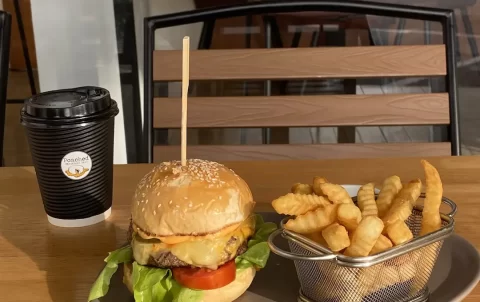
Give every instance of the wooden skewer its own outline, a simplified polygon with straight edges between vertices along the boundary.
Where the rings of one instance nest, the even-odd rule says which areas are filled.
[[[181,131],[181,162],[182,166],[186,166],[186,159],[187,137],[187,103],[189,83],[189,60],[190,40],[187,35],[183,40],[183,46],[182,69],[182,108]]]

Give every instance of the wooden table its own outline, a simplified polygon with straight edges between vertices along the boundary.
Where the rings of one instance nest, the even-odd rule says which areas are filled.
[[[153,165],[124,165],[115,167],[113,212],[108,221],[88,227],[73,229],[55,227],[48,224],[43,208],[34,172],[33,167],[0,168],[0,301],[5,302],[13,301],[18,302],[53,301],[57,302],[78,301],[85,302],[91,285],[103,265],[103,260],[108,252],[125,243],[130,207],[130,201],[137,183],[143,175],[151,169]],[[307,161],[283,161],[226,163],[248,182],[258,203],[258,209],[263,211],[271,209],[269,203],[273,198],[287,192],[293,182],[310,182],[313,176],[323,175],[333,182],[348,184],[379,182],[384,178],[395,173],[405,181],[418,177],[425,178],[418,159],[382,159]],[[458,204],[459,209],[456,219],[456,232],[480,248],[480,233],[478,229],[480,213],[480,157],[440,157],[429,159],[438,169],[444,182],[445,194]],[[480,287],[477,287],[465,301],[480,301]]]

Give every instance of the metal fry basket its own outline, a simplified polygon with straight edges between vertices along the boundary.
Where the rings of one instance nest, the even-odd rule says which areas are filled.
[[[423,206],[416,206],[406,222],[414,236],[413,240],[375,255],[355,258],[333,253],[328,249],[304,236],[285,229],[284,225],[291,217],[283,218],[280,228],[270,235],[268,242],[273,253],[294,261],[301,287],[298,300],[304,302],[342,302],[419,301],[427,301],[429,294],[427,284],[445,238],[453,233],[456,204],[448,198],[443,197],[442,202],[450,206],[451,210],[449,214],[441,214],[442,222],[441,229],[423,236],[418,236],[421,226],[422,212]],[[279,234],[288,240],[290,251],[281,250],[273,241]],[[424,198],[423,193],[420,198]]]

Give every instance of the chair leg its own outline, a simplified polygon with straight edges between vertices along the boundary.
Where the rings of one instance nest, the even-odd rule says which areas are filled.
[[[251,15],[247,15],[245,20],[246,22],[245,26],[247,30],[246,34],[245,35],[245,48],[249,49],[250,47],[251,49],[251,34],[250,29],[252,26],[253,21]],[[243,94],[244,96],[248,96],[248,82],[246,81],[244,81],[243,86]]]
[[[310,43],[310,47],[317,47],[318,45],[320,35],[321,27],[320,27],[318,31],[314,31],[312,34],[312,38]],[[305,94],[306,89],[308,85],[308,80],[304,80],[301,87],[300,94],[303,95]]]
[[[370,25],[369,28],[369,37],[371,45],[388,45],[388,32],[386,31],[381,31],[380,29],[376,28],[370,29]],[[383,26],[388,26],[389,23],[387,18],[387,20],[383,20],[383,22],[380,22],[380,28],[385,27]],[[377,44],[374,42],[378,42]]]
[[[328,46],[346,46],[346,30],[341,28],[335,31],[325,31],[326,43],[324,43]],[[337,136],[337,143],[355,143],[355,139],[356,127],[352,126],[342,126],[337,128],[338,129]],[[344,94],[356,94],[356,79],[346,79],[343,80]]]
[[[338,127],[337,138],[338,143],[355,143],[356,139],[356,127],[352,126],[341,126],[343,127]],[[348,80],[344,80],[344,93],[347,94],[356,94],[356,80],[354,79],[346,79]]]
[[[292,40],[291,44],[291,48],[296,48],[300,45],[299,44],[301,37],[302,32],[296,28],[295,27],[295,32],[293,37]]]
[[[264,24],[265,46],[268,50],[268,48],[272,48],[272,18],[270,17],[265,17],[263,18]],[[271,129],[269,128],[263,128],[262,131],[262,143],[265,144],[269,144],[271,140]],[[264,95],[269,96],[271,95],[271,82],[272,81],[268,80],[265,82],[264,91]]]
[[[252,26],[253,21],[252,19],[252,15],[247,15],[246,18],[245,22],[246,22],[245,26],[247,31],[246,30],[245,39],[245,48],[251,48],[251,32],[250,30]],[[247,139],[246,135],[246,130],[247,129],[244,128],[240,129],[240,144],[246,144]],[[248,96],[248,82],[244,80],[243,85],[243,94],[244,96]]]
[[[458,27],[457,22],[453,22],[454,31],[455,35],[455,48],[457,64],[461,61],[460,44],[458,34]],[[455,16],[454,17],[455,19]]]
[[[394,40],[394,45],[400,45],[403,37],[403,33],[405,28],[406,23],[406,19],[402,18],[400,18],[399,21],[399,23],[397,27],[397,33]]]
[[[13,4],[14,4],[15,13],[17,18],[17,22],[20,36],[22,43],[22,48],[24,56],[27,73],[29,80],[30,87],[32,96],[37,94],[33,73],[32,67],[29,55],[28,47],[24,28],[23,21],[18,0],[14,0]]]
[[[283,48],[283,43],[281,37],[279,28],[275,18],[267,16],[263,17],[264,26],[264,30],[265,46],[267,49],[272,48]],[[289,127],[278,127],[276,128],[264,128],[262,132],[262,140],[264,144],[289,144]],[[271,80],[266,80],[264,88],[264,96],[272,96],[272,84]]]
[[[471,21],[469,17],[467,8],[463,6],[460,10],[467,38],[470,48],[471,54],[473,58],[477,58],[480,56],[474,35],[473,28]],[[477,63],[477,67],[480,67],[480,63]],[[477,71],[480,72],[480,68],[478,68]]]
[[[205,22],[204,23],[202,28],[201,35],[199,41],[198,49],[209,49],[211,46],[212,41],[213,37],[213,33],[215,25],[215,20],[209,20]]]

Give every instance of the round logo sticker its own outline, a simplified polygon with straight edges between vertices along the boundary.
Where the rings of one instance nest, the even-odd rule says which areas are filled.
[[[79,151],[71,152],[64,156],[61,162],[61,168],[64,175],[73,180],[79,180],[85,178],[90,172],[92,168],[92,161],[90,157],[87,153]]]

